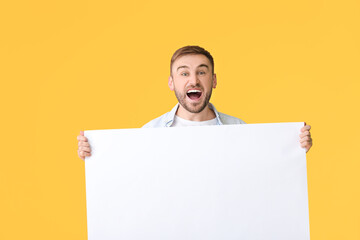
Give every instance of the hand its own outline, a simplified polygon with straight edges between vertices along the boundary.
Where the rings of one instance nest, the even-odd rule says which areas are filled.
[[[78,137],[77,135],[78,144],[78,148],[77,153],[78,151],[78,156],[83,160],[85,160],[85,157],[87,157],[91,156],[91,150],[89,142],[88,144],[88,140],[84,135],[84,131],[80,131],[80,135]]]
[[[312,140],[310,132],[311,127],[310,125],[306,125],[306,123],[305,122],[305,126],[301,128],[300,141],[301,147],[306,149],[306,152],[310,151],[309,150],[312,146]]]

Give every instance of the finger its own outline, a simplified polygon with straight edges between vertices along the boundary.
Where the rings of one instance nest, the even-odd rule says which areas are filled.
[[[301,147],[306,149],[308,152],[308,148],[309,149],[311,145],[308,143],[304,143],[300,145],[302,146]]]
[[[80,158],[85,159],[85,157],[91,156],[91,153],[90,152],[86,152],[81,150],[78,150],[79,156]]]
[[[83,146],[90,147],[90,146],[89,142],[79,141],[78,144],[79,146]]]
[[[79,150],[82,151],[90,153],[91,151],[90,147],[87,147],[81,146],[80,145]]]
[[[303,147],[312,146],[312,141],[304,141],[306,142],[302,142],[301,145]]]
[[[305,143],[301,144],[301,147],[306,149],[306,151],[307,153],[312,146],[312,142],[308,143]]]
[[[77,136],[77,138],[78,141],[83,141],[87,142],[89,140],[84,136],[81,135]]]
[[[306,142],[310,142],[313,140],[308,136],[306,136],[300,139],[300,143]]]
[[[311,133],[308,131],[306,131],[304,132],[299,135],[300,137],[301,138],[302,138],[306,136],[311,136]]]
[[[307,125],[301,128],[301,132],[310,131],[311,127],[310,125]]]
[[[83,161],[85,159],[85,155],[84,157],[80,150],[78,150],[78,154],[79,158],[81,158]]]
[[[301,147],[303,148],[307,148],[305,149],[309,150],[313,144],[311,143],[313,142],[303,142],[305,143],[301,143]]]
[[[80,135],[83,136],[84,136],[84,131],[80,131]]]

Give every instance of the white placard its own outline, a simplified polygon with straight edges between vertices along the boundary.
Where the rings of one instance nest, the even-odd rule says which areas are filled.
[[[305,150],[300,147],[299,136],[303,123],[278,123],[274,124],[252,124],[192,127],[105,130],[85,131],[92,148],[92,157],[85,159],[88,236],[88,240],[240,240],[268,240],[305,240],[310,239],[307,185],[306,158]]]

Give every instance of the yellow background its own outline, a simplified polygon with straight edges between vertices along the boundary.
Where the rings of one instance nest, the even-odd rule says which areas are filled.
[[[167,85],[170,57],[176,49],[185,45],[201,45],[214,55],[218,84],[211,100],[219,111],[238,117],[249,123],[305,121],[313,127],[314,146],[308,154],[308,175],[311,240],[360,239],[360,133],[359,129],[360,51],[360,5],[358,0],[332,1],[324,0],[276,1],[163,1],[1,1],[0,6],[0,90],[1,111],[0,194],[0,239],[86,239],[86,217],[84,163],[77,156],[77,135],[81,129],[108,129],[140,127],[150,120],[170,110],[177,102]]]

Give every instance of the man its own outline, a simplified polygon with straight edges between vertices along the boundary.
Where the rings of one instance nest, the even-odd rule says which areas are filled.
[[[169,112],[151,121],[142,127],[167,127],[190,126],[212,125],[235,124],[246,124],[240,119],[218,112],[213,105],[209,103],[213,88],[216,88],[217,84],[216,74],[214,72],[214,60],[210,53],[204,49],[198,46],[186,46],[179,49],[173,54],[170,66],[170,76],[168,80],[168,85],[170,90],[174,91],[179,103]],[[91,149],[87,139],[82,131],[78,137],[78,155],[82,160],[91,155]],[[301,130],[300,139],[300,145],[308,151],[312,147],[312,142],[309,125],[305,125]]]

